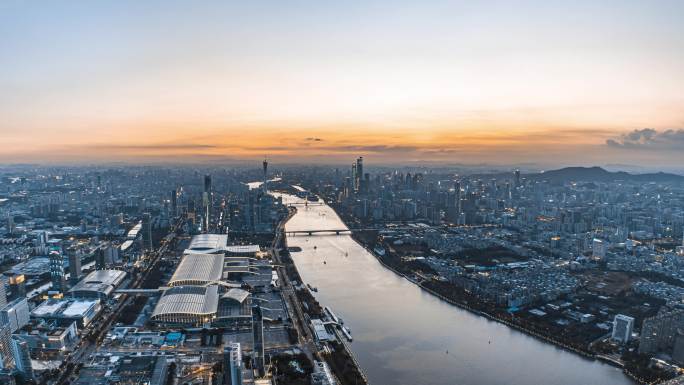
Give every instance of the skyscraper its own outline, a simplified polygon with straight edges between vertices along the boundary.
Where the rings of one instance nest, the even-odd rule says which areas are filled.
[[[204,177],[204,192],[211,194],[212,190],[212,180],[211,175],[207,174]]]
[[[82,276],[82,268],[80,256],[76,248],[68,248],[67,252],[69,264],[70,282],[72,286],[79,282]]]
[[[52,283],[52,290],[61,292],[63,293],[66,289],[65,273],[64,264],[64,259],[61,253],[57,251],[51,251],[49,255],[49,260],[50,272]]]
[[[241,347],[240,343],[231,343],[224,347],[223,366],[223,385],[242,385],[242,360]]]
[[[4,276],[0,275],[0,307],[4,307],[7,303],[7,296],[5,286],[5,281]]]
[[[151,215],[148,211],[147,213],[143,213],[142,220],[142,227],[143,235],[142,233],[143,245],[143,249],[150,251],[153,249],[152,240],[152,231],[151,227],[152,227],[151,221],[152,221]]]
[[[172,216],[176,216],[178,215],[177,204],[177,200],[178,196],[176,188],[171,191],[171,208]]]
[[[635,318],[620,314],[617,314],[614,318],[613,324],[612,335],[611,334],[612,339],[621,343],[625,343],[630,341],[634,323],[634,319]]]
[[[259,305],[252,307],[252,318],[253,340],[253,367],[257,370],[260,377],[264,377],[265,373],[264,341],[263,326],[263,317],[262,310]]]
[[[11,339],[11,331],[9,325],[0,324],[0,369],[8,369],[14,367],[14,359],[12,354]]]
[[[360,193],[363,192],[364,175],[363,168],[363,157],[358,157],[356,163],[355,186],[356,190]]]

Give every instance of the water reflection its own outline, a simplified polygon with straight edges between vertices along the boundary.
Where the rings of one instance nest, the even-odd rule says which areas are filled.
[[[298,235],[288,237],[288,245],[301,247],[303,251],[292,254],[303,280],[319,289],[316,296],[322,305],[330,306],[351,329],[354,337],[352,348],[372,384],[379,385],[401,384],[412,385],[448,384],[473,385],[505,384],[512,385],[571,385],[584,384],[623,385],[632,383],[620,370],[605,364],[585,359],[523,334],[445,303],[426,293],[405,279],[382,267],[374,257],[347,235]],[[345,226],[331,208],[324,206],[298,206],[298,213],[287,223],[286,230],[337,229]],[[302,199],[289,195],[283,195],[284,201],[302,203]]]

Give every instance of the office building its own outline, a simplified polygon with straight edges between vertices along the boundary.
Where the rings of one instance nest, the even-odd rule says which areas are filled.
[[[63,256],[60,252],[56,251],[51,251],[49,255],[50,268],[50,272],[52,284],[52,290],[55,291],[64,292],[66,289],[66,285],[64,264],[64,260]]]
[[[684,310],[674,310],[662,312],[655,316],[644,319],[642,324],[639,348],[639,353],[646,354],[654,354],[660,352],[667,351],[673,348],[677,335],[678,329],[684,329]]]
[[[263,327],[263,316],[261,307],[257,305],[252,308],[252,323],[253,345],[253,356],[252,358],[253,366],[257,371],[259,377],[263,377],[265,373],[264,338]]]
[[[622,343],[627,343],[631,338],[632,333],[634,324],[634,319],[635,318],[620,314],[619,314],[614,317],[612,333],[611,337],[615,341]]]
[[[80,255],[75,248],[68,248],[67,251],[69,265],[70,283],[72,287],[78,283],[82,277],[82,268]]]
[[[178,195],[176,188],[171,191],[171,210],[172,216],[177,216],[178,214],[178,207],[177,203]]]
[[[595,259],[599,260],[604,259],[606,255],[606,251],[607,247],[606,242],[600,239],[599,239],[594,238],[592,242],[592,257]]]
[[[14,300],[3,307],[0,311],[0,324],[7,325],[12,333],[25,325],[29,322],[30,315],[28,303],[26,298],[19,298]]]
[[[242,376],[242,356],[240,343],[231,343],[224,347],[223,364],[223,385],[243,385]]]
[[[7,304],[7,297],[5,285],[5,280],[4,276],[0,275],[0,307],[1,307]]]
[[[152,219],[150,213],[144,213],[142,217],[142,233],[143,249],[149,251],[153,249],[152,238],[152,222],[151,224]]]
[[[9,325],[0,324],[0,369],[10,369],[15,366],[13,357],[11,344],[12,342],[11,337],[11,333]]]
[[[15,368],[20,375],[24,381],[30,381],[34,379],[34,375],[31,360],[30,353],[30,349],[28,343],[19,339],[13,339],[11,343],[12,347],[13,358],[15,363]]]

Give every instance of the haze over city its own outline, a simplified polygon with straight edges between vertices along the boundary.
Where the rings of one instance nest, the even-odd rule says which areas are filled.
[[[42,3],[8,0],[0,4],[0,138],[0,163],[204,162],[270,158],[285,162],[346,162],[349,156],[364,155],[386,164],[426,162],[508,165],[530,164],[537,167],[620,164],[640,167],[676,169],[684,159],[684,27],[681,21],[684,5],[681,1],[591,1],[453,2],[357,1],[334,4],[326,2],[222,2],[198,4],[187,2],[56,2]]]

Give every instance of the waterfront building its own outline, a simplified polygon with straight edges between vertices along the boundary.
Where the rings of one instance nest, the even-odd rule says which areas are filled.
[[[619,314],[614,317],[613,326],[611,337],[614,341],[617,341],[624,344],[628,342],[631,338],[635,318],[620,314]]]
[[[323,361],[314,360],[314,366],[313,371],[311,375],[311,385],[337,385],[337,382],[335,380],[327,363]]]

